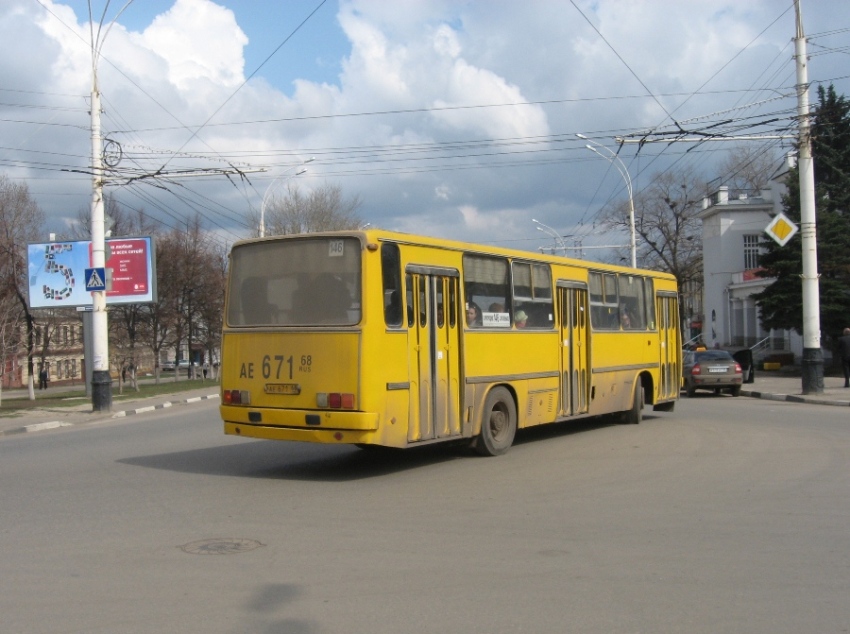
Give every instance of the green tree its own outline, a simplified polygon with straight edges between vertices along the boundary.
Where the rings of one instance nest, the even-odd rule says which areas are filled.
[[[814,164],[821,331],[828,341],[840,336],[842,329],[850,325],[850,103],[831,87],[818,89],[818,102],[812,114],[812,152]],[[755,297],[760,306],[762,323],[765,328],[793,329],[802,334],[803,313],[802,306],[802,261],[801,238],[799,234],[782,248],[771,241],[760,259],[763,277],[775,277],[776,281]],[[800,222],[799,172],[795,167],[788,174],[788,193],[783,200],[784,213],[796,223]]]

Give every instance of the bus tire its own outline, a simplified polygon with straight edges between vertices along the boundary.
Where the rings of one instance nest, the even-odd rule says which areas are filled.
[[[487,396],[484,407],[480,434],[477,438],[475,445],[476,452],[485,456],[495,456],[503,454],[509,449],[513,442],[517,428],[517,417],[516,406],[510,392],[505,387],[496,387],[491,390]]]
[[[624,412],[624,423],[629,424],[639,424],[642,419],[642,412],[644,403],[643,396],[643,388],[640,382],[638,382],[635,387],[633,395],[631,410]]]

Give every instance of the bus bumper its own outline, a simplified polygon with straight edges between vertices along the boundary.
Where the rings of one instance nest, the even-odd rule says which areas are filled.
[[[340,411],[282,410],[221,405],[220,410],[226,434],[256,438],[331,443],[364,443],[373,441],[377,430],[379,417],[377,413]]]

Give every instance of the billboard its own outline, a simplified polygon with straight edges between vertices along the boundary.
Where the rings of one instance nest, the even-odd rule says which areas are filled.
[[[92,305],[91,291],[86,290],[86,280],[92,270],[91,257],[91,241],[72,241],[29,244],[27,248],[29,299],[31,308],[58,308],[88,306]],[[153,237],[129,237],[125,238],[110,238],[105,241],[105,254],[106,300],[108,304],[149,303],[156,301],[155,250]]]

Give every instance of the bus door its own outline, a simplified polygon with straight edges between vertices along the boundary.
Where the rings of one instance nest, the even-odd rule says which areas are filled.
[[[679,364],[681,343],[679,335],[678,306],[678,300],[675,294],[668,295],[659,293],[656,298],[657,317],[659,330],[661,379],[659,386],[659,400],[678,398],[681,382],[681,369]]]
[[[461,323],[458,302],[459,275],[457,270],[409,265],[406,270],[406,290],[408,314],[411,399],[408,432],[408,442],[415,442],[457,436],[461,434],[460,411],[460,358],[459,331]]]
[[[561,365],[560,371],[561,381],[561,416],[569,416],[586,413],[589,407],[590,385],[589,371],[590,337],[588,306],[588,292],[586,286],[581,283],[558,281],[558,308],[560,315]]]

